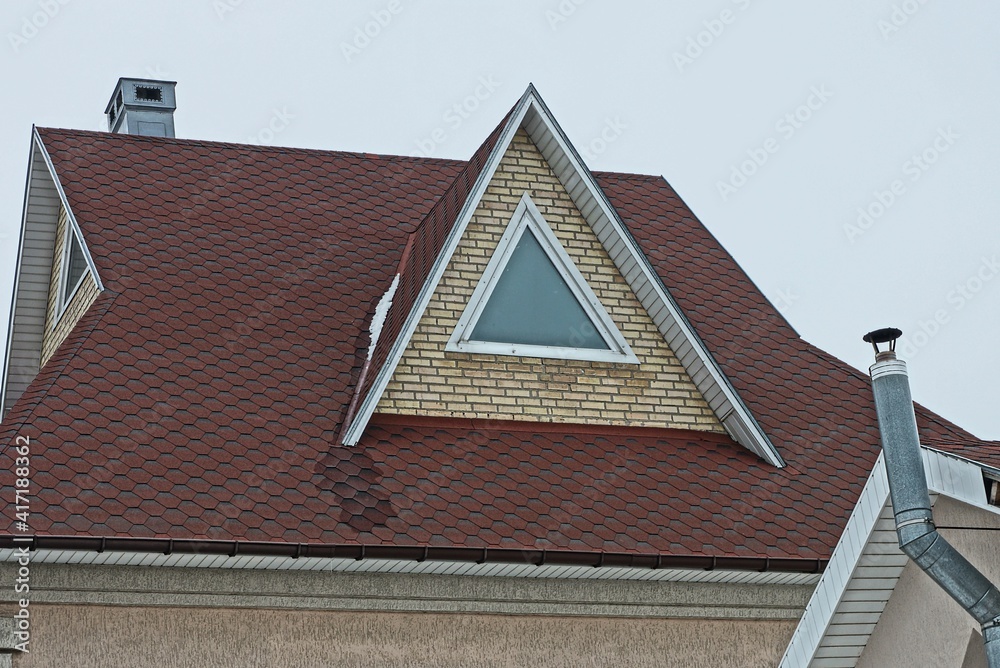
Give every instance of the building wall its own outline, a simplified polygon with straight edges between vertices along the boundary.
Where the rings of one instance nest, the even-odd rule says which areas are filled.
[[[776,665],[812,590],[811,585],[792,585],[587,579],[459,576],[416,574],[51,564],[31,563],[31,652],[15,656],[14,668],[197,666],[203,668],[242,666],[362,666],[369,667],[590,666],[625,667],[700,666],[752,668]],[[17,563],[0,563],[0,582],[14,582]],[[6,615],[16,596],[11,586],[0,590]]]
[[[49,291],[45,330],[42,346],[41,366],[44,366],[58,347],[66,338],[96,298],[98,294],[97,284],[89,270],[85,275],[83,282],[62,314],[59,313],[59,301],[60,281],[64,256],[64,247],[68,230],[68,218],[65,208],[61,207],[58,221]]]
[[[795,622],[757,621],[606,619],[405,613],[312,612],[258,609],[251,610],[37,605],[34,609],[31,653],[15,657],[14,668],[105,668],[116,666],[133,668],[266,666],[270,668],[339,667],[417,667],[462,668],[493,667],[684,667],[700,666],[752,668],[776,665]]]
[[[857,664],[858,668],[875,668],[887,666],[906,666],[916,668],[969,668],[986,666],[980,640],[973,637],[980,630],[976,621],[918,567],[911,562],[906,567]],[[940,495],[934,509],[934,518],[941,534],[994,583],[1000,582],[1000,515],[981,510]]]
[[[723,428],[540,153],[522,129],[517,133],[478,207],[379,404],[377,412],[443,416],[668,427],[724,432]],[[529,194],[641,362],[637,365],[446,352],[444,348],[525,190]]]

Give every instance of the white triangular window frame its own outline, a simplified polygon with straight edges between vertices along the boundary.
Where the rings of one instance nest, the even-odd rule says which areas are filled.
[[[53,323],[57,323],[91,272],[89,262],[82,238],[71,223],[67,220],[66,231],[66,240],[62,252],[60,284],[58,290],[58,304],[57,315]],[[78,249],[80,259],[83,263],[83,269],[79,276],[74,281],[71,275],[71,265],[74,246]]]
[[[635,364],[640,363],[616,325],[549,226],[528,193],[525,191],[507,226],[446,347],[447,351],[498,355]],[[521,238],[526,232],[533,235],[588,317],[598,334],[607,345],[607,349],[584,348],[473,340],[472,334]]]

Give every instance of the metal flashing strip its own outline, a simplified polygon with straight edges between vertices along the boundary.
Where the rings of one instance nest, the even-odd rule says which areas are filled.
[[[101,550],[102,539],[91,539],[98,542],[93,550],[39,549],[31,553],[32,563],[268,570],[320,571],[364,573],[392,573],[557,579],[579,579],[787,585],[814,585],[820,578],[819,573],[805,571],[808,564],[817,567],[822,564],[809,560],[807,564],[798,564],[803,570],[736,570],[731,566],[739,565],[723,559],[717,560],[717,570],[687,568],[574,565],[554,563],[546,564],[489,562],[378,558],[361,558],[364,547],[352,548],[359,555],[354,557],[329,557],[247,554],[246,547],[234,550],[230,542],[227,553],[216,553],[141,552],[118,550]],[[17,548],[0,549],[0,562],[17,562]],[[293,551],[308,555],[309,550],[300,545]],[[559,556],[548,555],[551,561],[560,561]],[[758,565],[764,565],[765,559],[758,559]],[[778,560],[770,560],[772,566]]]

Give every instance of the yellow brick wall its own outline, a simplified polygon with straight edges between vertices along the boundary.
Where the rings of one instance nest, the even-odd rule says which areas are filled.
[[[45,331],[43,339],[41,364],[44,366],[58,347],[65,339],[96,298],[98,294],[97,284],[90,272],[86,273],[82,284],[78,289],[64,312],[59,313],[60,281],[66,236],[68,229],[68,219],[65,209],[61,208],[57,227],[52,271],[50,282]]]
[[[482,199],[377,408],[376,412],[556,422],[670,427],[724,432],[722,427],[593,232],[528,136],[519,130]],[[446,352],[445,347],[522,195],[526,190],[633,350],[640,365]]]

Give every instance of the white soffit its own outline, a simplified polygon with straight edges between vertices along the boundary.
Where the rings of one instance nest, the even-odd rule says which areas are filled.
[[[780,664],[780,668],[854,668],[908,560],[898,545],[884,461],[881,452],[869,479],[798,626]],[[923,463],[932,500],[941,494],[993,513],[1000,513],[997,508],[988,505],[982,480],[982,468],[973,462],[922,446]]]
[[[789,586],[814,585],[820,578],[819,574],[780,572],[670,569],[519,564],[430,561],[417,561],[308,557],[231,556],[223,555],[143,553],[136,552],[49,550],[31,551],[31,563],[104,565],[267,570],[291,570],[370,573],[392,573],[557,579],[629,580],[758,585],[785,585]],[[18,562],[19,555],[16,549],[1,549],[0,562]]]
[[[529,85],[509,119],[468,197],[388,357],[344,439],[346,445],[356,444],[375,409],[483,195],[518,129],[523,127],[551,167],[627,282],[718,418],[734,440],[775,466],[784,467],[785,463],[729,382],[668,292],[629,232],[533,86]]]

